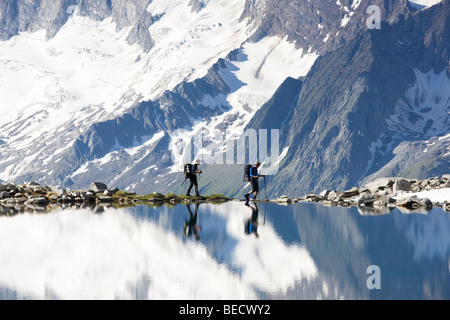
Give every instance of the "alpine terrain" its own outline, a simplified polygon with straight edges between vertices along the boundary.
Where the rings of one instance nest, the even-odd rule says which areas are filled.
[[[235,149],[220,144],[221,138],[234,142],[251,129],[268,131],[267,156],[260,150],[255,156],[278,170],[267,170],[267,196],[296,196],[326,188],[349,188],[385,176],[424,177],[450,173],[450,1],[364,0],[127,0],[0,0],[0,182],[23,183],[33,181],[48,185],[74,189],[88,188],[95,180],[120,189],[141,193],[162,192],[185,193],[183,164],[190,159],[203,159],[200,193],[222,193],[228,196],[241,196],[246,185],[242,182],[243,166],[237,153],[225,158],[220,152]],[[274,142],[278,142],[279,153],[270,155]],[[278,130],[278,141],[270,139],[271,130]]]

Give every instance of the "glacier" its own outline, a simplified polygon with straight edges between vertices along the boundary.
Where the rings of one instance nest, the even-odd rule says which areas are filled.
[[[160,17],[147,28],[154,43],[150,51],[146,52],[137,44],[130,44],[127,38],[133,26],[120,29],[112,17],[98,21],[81,15],[77,7],[55,36],[49,39],[45,31],[23,32],[0,44],[0,111],[2,115],[0,119],[0,180],[7,181],[38,179],[47,184],[61,184],[61,169],[57,179],[55,166],[63,165],[61,159],[77,148],[77,139],[85,134],[93,124],[115,119],[125,114],[142,102],[156,100],[182,83],[188,83],[204,77],[221,58],[226,64],[217,73],[230,88],[229,95],[205,96],[198,103],[212,107],[223,106],[225,112],[206,121],[208,127],[220,127],[235,136],[239,135],[258,108],[265,103],[286,78],[306,75],[318,55],[314,52],[305,53],[284,37],[268,36],[256,42],[248,41],[257,26],[254,21],[242,17],[245,8],[243,1],[202,1],[200,10],[195,11],[188,1],[175,0],[171,1],[153,1],[146,9],[151,15]],[[118,167],[114,172],[126,172],[140,163],[150,149],[146,141],[159,141],[163,133],[159,131],[147,137],[134,137],[133,152],[129,152],[130,146],[117,143],[106,153],[91,159],[72,159],[76,163],[62,173],[76,186],[83,187],[76,179],[91,175],[105,182],[126,189],[133,187],[132,183],[120,181],[120,176],[100,170],[106,165]],[[168,172],[179,172],[182,158],[171,146],[181,138],[190,139],[198,129],[188,126],[167,133],[166,149],[171,149],[173,162]],[[230,59],[230,52],[237,52],[236,58]],[[262,6],[264,1],[256,5]]]

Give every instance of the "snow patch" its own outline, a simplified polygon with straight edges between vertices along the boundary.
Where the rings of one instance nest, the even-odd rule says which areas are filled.
[[[235,61],[225,61],[225,67],[221,68],[218,72],[221,77],[232,90],[226,100],[233,109],[209,120],[207,126],[209,133],[205,136],[209,141],[213,141],[215,128],[219,128],[222,133],[226,133],[226,140],[236,139],[242,134],[245,127],[259,108],[268,101],[276,90],[287,77],[297,78],[306,75],[319,55],[315,53],[304,53],[302,49],[296,49],[294,44],[287,41],[287,38],[274,37],[265,37],[257,43],[245,43],[238,52]],[[186,154],[184,149],[179,147],[186,146],[200,130],[205,130],[205,123],[199,123],[191,129],[180,129],[173,133],[170,148],[174,162],[171,172],[179,172],[186,161]],[[208,151],[199,149],[199,153]]]
[[[430,7],[435,5],[441,2],[443,0],[409,0],[410,3],[415,7],[420,10],[421,9]]]
[[[407,193],[403,193],[397,194],[394,198],[398,200],[409,198],[413,196],[417,196],[419,198],[427,198],[434,203],[439,203],[450,202],[450,188],[445,188],[441,189],[425,191],[424,191],[413,193],[414,192]]]
[[[389,127],[393,131],[401,133],[403,136],[414,135],[429,137],[440,136],[447,134],[450,129],[450,112],[449,108],[450,96],[450,80],[445,70],[439,74],[435,74],[432,70],[424,74],[418,70],[414,70],[416,77],[416,83],[408,89],[403,98],[398,101],[395,107],[395,113],[386,120]]]

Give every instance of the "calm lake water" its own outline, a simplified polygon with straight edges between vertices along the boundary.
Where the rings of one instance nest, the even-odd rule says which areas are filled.
[[[356,208],[328,207],[317,204],[299,203],[287,206],[272,204],[259,204],[256,212],[242,202],[230,202],[223,204],[201,204],[197,209],[198,240],[185,229],[191,213],[195,218],[196,205],[163,206],[159,207],[141,206],[119,209],[103,207],[92,209],[63,209],[42,213],[21,213],[13,215],[0,215],[0,299],[170,299],[205,300],[314,299],[450,299],[450,214],[436,208],[426,214],[401,212],[397,209],[380,214],[361,212]],[[246,222],[253,217],[258,222],[257,235],[245,233]]]

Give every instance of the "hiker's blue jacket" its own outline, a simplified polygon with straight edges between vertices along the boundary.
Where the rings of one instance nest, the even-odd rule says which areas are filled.
[[[257,168],[256,167],[252,167],[250,170],[250,178],[257,178],[258,174]]]

